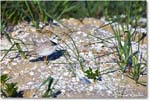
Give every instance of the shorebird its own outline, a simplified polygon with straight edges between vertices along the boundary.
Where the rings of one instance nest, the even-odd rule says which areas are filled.
[[[58,44],[57,41],[58,37],[56,35],[52,35],[50,39],[46,41],[41,43],[36,43],[34,40],[33,42],[35,46],[35,49],[34,49],[38,56],[43,57],[44,57],[44,61],[45,61],[47,65],[48,63],[48,55],[50,55],[55,52],[56,52],[58,48]]]

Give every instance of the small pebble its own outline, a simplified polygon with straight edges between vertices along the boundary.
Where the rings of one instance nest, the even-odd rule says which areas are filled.
[[[14,66],[18,64],[16,62],[12,62],[12,66],[13,64]]]
[[[32,76],[34,75],[34,72],[31,71],[29,74]]]
[[[63,89],[60,91],[63,93],[67,92]]]
[[[72,82],[76,82],[76,78],[72,78]]]
[[[93,91],[94,88],[91,86],[89,87],[89,91]]]
[[[28,82],[27,85],[32,85],[34,83],[32,82]]]
[[[39,72],[41,72],[41,70],[39,69],[36,70]]]
[[[9,74],[10,71],[3,71],[3,74]]]
[[[69,74],[69,72],[66,72],[65,71],[64,76],[68,76]]]

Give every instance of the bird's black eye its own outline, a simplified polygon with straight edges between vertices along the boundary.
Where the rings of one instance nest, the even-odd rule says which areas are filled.
[[[54,42],[51,40],[50,40],[53,45],[58,45],[58,44]]]

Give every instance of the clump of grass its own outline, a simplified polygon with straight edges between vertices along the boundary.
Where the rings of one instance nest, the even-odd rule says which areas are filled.
[[[140,52],[140,42],[138,41],[137,42],[134,40],[132,39],[135,39],[134,36],[136,33],[136,27],[138,26],[137,22],[139,18],[143,17],[147,17],[146,16],[143,12],[140,14],[141,10],[142,7],[137,5],[140,2],[135,2],[135,4],[132,3],[134,2],[125,2],[129,5],[127,6],[129,7],[125,6],[124,11],[121,12],[126,15],[124,16],[126,17],[122,18],[120,17],[121,13],[119,15],[119,10],[118,13],[116,16],[116,18],[113,18],[113,21],[119,22],[120,25],[118,25],[112,26],[112,29],[115,36],[116,42],[117,40],[117,45],[115,47],[117,51],[117,56],[118,54],[119,61],[117,62],[120,68],[120,69],[123,73],[127,71],[125,70],[128,69],[129,73],[136,82],[137,84],[141,73],[143,69],[146,64],[144,61],[140,61],[142,57],[140,58],[139,58],[141,53]],[[135,41],[138,45],[138,50],[135,52],[133,52],[133,48],[134,48],[132,45],[132,41]],[[128,26],[131,25],[133,29],[133,27],[135,27],[133,32],[132,29]],[[122,40],[120,36],[124,35],[124,40]],[[142,5],[146,5],[146,2],[141,2]],[[130,10],[134,8],[138,8],[137,9],[132,11]],[[138,40],[140,40],[141,38],[139,35]],[[145,9],[146,11],[146,8],[142,8]],[[121,29],[119,28],[120,26],[121,28]]]
[[[142,63],[141,61],[140,64],[137,56],[133,56],[132,60],[133,62],[133,70],[132,75],[133,79],[137,82],[135,83],[141,83],[138,81],[140,77],[140,75],[146,65],[146,63]]]
[[[8,80],[10,80],[10,77],[6,74],[2,75],[0,77],[1,81],[1,85],[0,83],[1,87],[1,91],[0,92],[2,97],[7,97],[5,98],[10,97],[22,97],[22,95],[23,95],[21,91],[18,92],[17,89],[18,91],[17,83],[8,83]]]
[[[40,86],[40,87],[47,84],[47,89],[43,95],[41,96],[43,97],[54,98],[58,96],[56,95],[58,95],[62,92],[60,90],[56,90],[55,87],[55,86],[57,82],[55,81],[54,80],[50,75]]]
[[[131,41],[133,41],[130,39],[134,39],[132,37],[134,36],[135,32],[132,32],[128,29],[127,28],[125,32],[124,30],[125,30],[122,26],[122,28],[124,32],[125,38],[124,43],[120,36],[121,35],[121,31],[118,27],[118,29],[115,29],[112,27],[115,37],[115,38],[117,42],[117,44],[115,48],[116,48],[119,59],[119,61],[117,62],[120,68],[120,69],[123,73],[127,71],[125,70],[128,69],[129,74],[131,74],[133,79],[136,81],[137,84],[140,76],[140,72],[141,73],[144,67],[145,65],[146,67],[146,63],[145,63],[139,60],[143,59],[141,58],[143,57],[139,58],[140,56],[140,52],[139,47],[140,49],[140,44],[138,41],[138,50],[135,52],[133,52],[133,48],[134,48],[132,45]]]
[[[94,72],[93,70],[90,66],[89,69],[84,72],[86,76],[90,79],[93,79],[94,81],[95,83],[96,81],[100,76],[99,68],[98,70],[97,68]]]

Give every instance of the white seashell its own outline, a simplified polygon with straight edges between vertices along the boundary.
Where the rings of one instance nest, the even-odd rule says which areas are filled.
[[[35,70],[37,68],[36,64],[32,69],[33,70]]]
[[[27,85],[32,85],[34,83],[32,82],[28,82]]]
[[[67,92],[63,89],[60,91],[63,93]]]
[[[12,62],[12,66],[13,64],[14,66],[18,64],[16,62]]]
[[[89,91],[93,91],[94,88],[91,86],[89,87]]]
[[[3,71],[3,74],[7,74],[11,71]]]
[[[39,72],[41,72],[41,70],[39,69],[36,70]]]
[[[112,91],[108,90],[107,91],[108,94],[112,94]]]
[[[73,79],[70,81],[75,82],[77,81],[76,78],[71,78]]]
[[[28,73],[32,76],[34,75],[34,72],[32,72]]]

